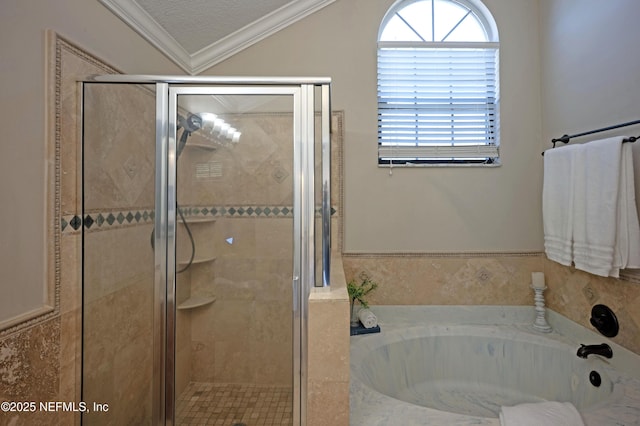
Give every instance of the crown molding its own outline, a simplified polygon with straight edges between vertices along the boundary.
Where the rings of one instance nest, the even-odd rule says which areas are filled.
[[[230,57],[252,45],[317,11],[334,2],[336,0],[299,0],[288,4],[257,20],[220,40],[215,42],[192,55],[192,61],[193,69],[198,73]]]
[[[189,74],[195,75],[228,58],[250,46],[334,2],[336,0],[303,0],[293,1],[227,36],[194,53],[190,53],[181,45],[142,8],[135,1],[127,0],[99,0],[102,4]]]
[[[187,72],[191,72],[191,55],[162,27],[142,8],[135,1],[125,0],[99,0],[101,3],[158,49],[170,59]]]

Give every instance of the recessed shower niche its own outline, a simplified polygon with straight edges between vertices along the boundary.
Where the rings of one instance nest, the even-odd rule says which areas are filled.
[[[277,419],[278,424],[304,425],[307,301],[311,287],[328,284],[329,258],[329,79],[169,78],[142,76],[102,76],[83,83],[83,217],[92,219],[83,226],[83,401],[109,404],[109,417],[92,412],[83,414],[83,424],[190,424],[205,419],[233,424],[258,419]]]

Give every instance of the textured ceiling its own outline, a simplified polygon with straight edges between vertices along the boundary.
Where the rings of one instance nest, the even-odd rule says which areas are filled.
[[[98,0],[190,74],[196,74],[262,39],[331,3],[336,0],[141,0]]]
[[[194,53],[248,25],[287,4],[290,0],[215,0],[166,1],[150,0],[137,0],[138,4],[151,16],[189,52]]]

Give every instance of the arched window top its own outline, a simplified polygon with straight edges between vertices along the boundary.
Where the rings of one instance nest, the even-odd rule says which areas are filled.
[[[383,19],[378,36],[377,86],[378,100],[378,164],[393,166],[465,165],[494,166],[500,165],[499,104],[499,46],[497,29],[492,16],[480,0],[399,0],[389,10]]]
[[[381,24],[378,40],[384,42],[389,41],[412,42],[498,42],[498,34],[496,25],[490,13],[483,4],[469,0],[401,0],[389,9]]]

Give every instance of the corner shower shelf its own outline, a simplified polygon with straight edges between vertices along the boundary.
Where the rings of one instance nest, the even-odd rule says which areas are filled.
[[[182,310],[186,310],[195,308],[203,306],[214,303],[216,300],[216,298],[211,296],[201,296],[195,295],[197,296],[191,296],[190,298],[179,304],[178,303],[177,309]]]
[[[210,144],[206,143],[189,142],[185,147],[194,148],[198,148],[208,150],[217,150],[219,147],[219,145]]]
[[[188,224],[205,223],[210,223],[214,222],[218,219],[214,217],[186,217],[186,221]],[[185,225],[184,224],[181,219],[177,222],[183,225]]]
[[[217,256],[209,256],[205,257],[197,257],[193,259],[192,264],[196,264],[210,262],[215,260]],[[184,266],[188,264],[189,260],[187,259],[185,260],[181,260],[177,262],[178,267],[179,266]]]

